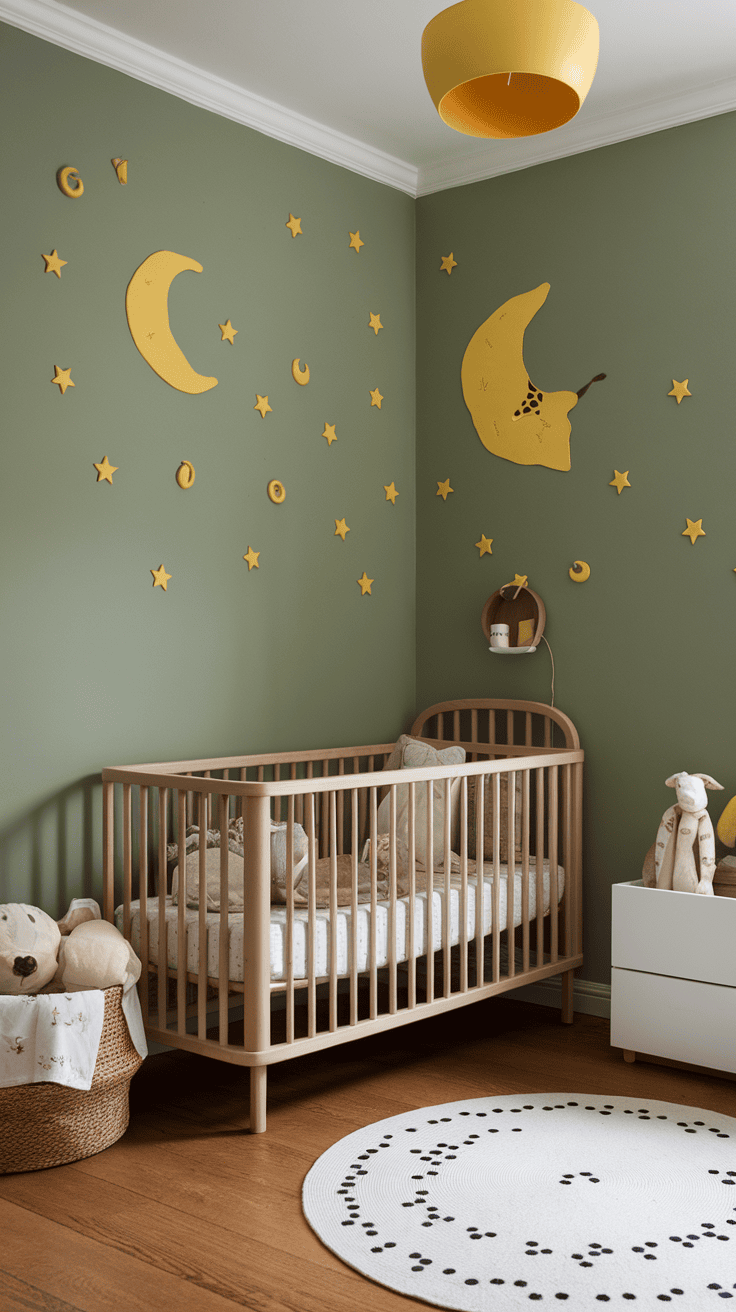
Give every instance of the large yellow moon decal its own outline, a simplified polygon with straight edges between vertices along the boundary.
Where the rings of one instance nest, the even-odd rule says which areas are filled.
[[[544,283],[535,289],[512,298],[499,307],[477,330],[468,345],[463,359],[461,375],[464,398],[481,442],[492,453],[521,465],[540,465],[563,471],[570,470],[570,424],[568,413],[577,403],[580,393],[569,391],[542,393],[530,380],[523,359],[524,330],[546,299],[551,284]]]
[[[188,394],[200,394],[217,386],[218,378],[201,375],[193,369],[171,332],[168,311],[168,292],[173,279],[181,272],[187,270],[202,272],[202,266],[196,260],[168,251],[158,251],[148,257],[134,273],[126,291],[126,315],[133,340],[140,353],[157,375],[174,388]]]

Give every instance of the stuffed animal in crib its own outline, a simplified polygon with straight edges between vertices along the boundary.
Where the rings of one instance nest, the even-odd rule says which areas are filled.
[[[99,907],[92,899],[73,899],[65,916],[57,922],[39,908],[24,904],[0,904],[0,994],[36,993],[52,981],[64,988],[106,988],[116,985],[128,986],[140,977],[141,963],[129,944],[115,926],[101,919]]]
[[[664,812],[655,843],[647,854],[643,871],[643,881],[646,886],[689,892],[713,896],[712,880],[715,869],[715,840],[712,822],[707,811],[706,789],[723,789],[710,775],[700,773],[692,775],[681,772],[666,779],[666,786],[675,788],[677,802]]]

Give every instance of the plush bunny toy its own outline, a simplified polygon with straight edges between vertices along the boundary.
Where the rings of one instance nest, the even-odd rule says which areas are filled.
[[[666,810],[660,824],[654,850],[654,881],[656,887],[713,896],[712,880],[715,869],[715,845],[713,825],[707,811],[706,789],[723,789],[710,775],[700,773],[693,775],[681,772],[666,779],[666,785],[676,789],[677,803]]]
[[[122,984],[127,990],[141,975],[141,963],[132,948],[115,926],[101,919],[99,907],[92,899],[73,899],[64,918],[57,923],[39,908],[23,904],[0,904],[0,994],[35,993],[53,980],[63,988],[105,988]]]

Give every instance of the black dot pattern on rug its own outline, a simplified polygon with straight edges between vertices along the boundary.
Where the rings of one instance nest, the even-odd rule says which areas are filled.
[[[402,1125],[400,1116],[354,1135],[353,1160],[346,1156],[333,1179],[331,1195],[343,1216],[334,1218],[352,1254],[361,1251],[375,1264],[375,1279],[411,1296],[412,1285],[395,1284],[396,1262],[410,1281],[419,1280],[426,1293],[415,1296],[451,1308],[486,1306],[465,1303],[460,1289],[485,1286],[489,1293],[505,1285],[515,1298],[531,1302],[580,1300],[578,1286],[561,1279],[565,1260],[584,1293],[582,1306],[599,1303],[640,1301],[679,1302],[684,1312],[699,1312],[699,1302],[690,1303],[695,1291],[684,1282],[690,1254],[700,1251],[715,1259],[707,1291],[727,1302],[736,1297],[736,1284],[726,1278],[719,1255],[736,1236],[736,1207],[728,1206],[734,1215],[725,1215],[722,1203],[715,1202],[736,1185],[736,1161],[707,1161],[707,1147],[715,1137],[728,1139],[732,1119],[689,1114],[689,1108],[678,1108],[681,1118],[661,1112],[662,1103],[641,1107],[619,1098],[614,1104],[589,1104],[570,1098],[555,1104],[548,1099],[528,1104],[501,1099],[481,1111],[450,1105],[451,1115],[415,1116],[415,1124]],[[616,1133],[616,1117],[626,1118],[636,1146],[640,1136],[659,1133],[691,1136],[694,1150],[701,1136],[700,1180],[705,1182],[706,1194],[696,1186],[693,1191],[700,1213],[688,1217],[690,1227],[673,1233],[650,1222],[652,1228],[622,1241],[620,1217],[605,1211],[613,1180],[618,1180],[610,1154],[600,1158],[600,1171],[595,1170],[598,1154],[589,1147],[598,1140],[578,1137],[572,1118],[583,1117],[590,1128],[601,1117],[610,1118],[610,1127],[600,1128],[607,1144]],[[530,1210],[526,1219],[535,1219],[536,1237],[519,1240],[504,1227],[507,1215],[492,1191],[488,1205],[467,1216],[473,1201],[475,1182],[495,1173],[497,1163],[515,1179],[512,1150],[504,1145],[525,1128],[554,1123],[553,1135],[567,1134],[556,1125],[569,1120],[571,1132],[566,1166],[551,1156],[552,1174],[545,1179],[546,1158],[537,1146],[530,1183],[538,1177],[544,1190],[556,1184],[560,1196],[567,1198],[579,1217],[597,1217],[595,1238],[586,1240],[584,1230],[567,1254],[548,1242],[552,1238],[539,1223],[544,1214]],[[397,1156],[409,1166],[404,1177],[405,1197],[396,1199],[389,1214],[382,1213],[383,1195],[378,1187],[383,1163]],[[670,1272],[680,1276],[680,1283],[652,1285],[646,1280],[640,1291],[635,1284],[637,1266],[663,1276],[679,1253],[683,1258]],[[403,1245],[400,1232],[391,1236],[391,1218],[398,1207],[407,1221],[401,1233],[414,1234],[415,1246]],[[627,1291],[610,1287],[612,1272],[627,1273],[632,1284]],[[471,1131],[470,1117],[487,1119],[490,1115],[496,1124]],[[505,1271],[514,1241],[516,1245],[516,1268]],[[448,1293],[434,1298],[439,1279]],[[433,1236],[420,1237],[418,1228],[433,1229]],[[401,1133],[411,1134],[417,1147],[410,1147]],[[444,1214],[449,1200],[456,1203],[453,1213]],[[432,1238],[452,1235],[437,1247]],[[494,1230],[480,1228],[489,1221],[497,1221]],[[349,1258],[352,1265],[361,1271],[360,1259]],[[528,1115],[544,1109],[545,1119]],[[586,1143],[588,1162],[580,1150]],[[555,1283],[544,1282],[547,1272]],[[618,1223],[611,1230],[609,1216]],[[594,1199],[601,1198],[602,1212]],[[401,1230],[403,1218],[395,1217]],[[421,1158],[409,1164],[409,1156]],[[339,1243],[333,1249],[341,1255]]]

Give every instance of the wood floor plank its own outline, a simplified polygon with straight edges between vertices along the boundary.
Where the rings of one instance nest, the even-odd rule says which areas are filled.
[[[60,1299],[46,1292],[0,1268],[0,1308],[5,1312],[81,1312],[78,1307],[65,1300]]]
[[[578,1014],[572,1027],[562,1026],[556,1011],[506,999],[493,999],[456,1013],[269,1068],[268,1133],[249,1135],[249,1071],[176,1050],[147,1060],[132,1084],[130,1130],[117,1144],[98,1156],[55,1170],[0,1178],[1,1264],[17,1284],[8,1312],[120,1312],[147,1312],[161,1304],[180,1312],[218,1312],[239,1306],[265,1312],[407,1312],[427,1306],[376,1286],[340,1262],[311,1231],[301,1211],[301,1182],[314,1161],[339,1138],[375,1121],[433,1103],[504,1093],[561,1092],[658,1098],[736,1115],[736,1087],[714,1076],[642,1062],[628,1065],[610,1045],[607,1021]],[[33,1265],[33,1286],[51,1302],[22,1302],[31,1256],[42,1250],[43,1261]]]

